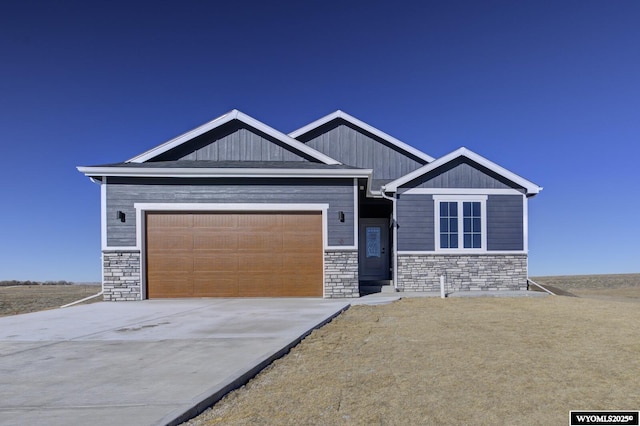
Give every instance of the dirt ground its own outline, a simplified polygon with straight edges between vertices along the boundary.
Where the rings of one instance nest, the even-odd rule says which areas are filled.
[[[0,316],[12,315],[33,312],[50,309],[57,308],[63,305],[95,294],[99,292],[102,287],[94,285],[21,285],[5,287],[0,286]],[[99,297],[84,303],[92,303],[103,299]]]
[[[405,299],[388,305],[352,307],[322,329],[315,331],[287,355],[270,366],[245,386],[231,393],[188,425],[243,425],[247,424],[310,425],[354,425],[495,424],[542,425],[568,424],[569,410],[640,409],[640,388],[636,380],[640,374],[640,310],[636,304],[568,297],[551,296],[543,298],[513,298]]]

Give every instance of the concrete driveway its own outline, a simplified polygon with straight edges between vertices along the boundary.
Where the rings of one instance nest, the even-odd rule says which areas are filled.
[[[154,300],[135,302],[101,303],[0,318],[0,425],[57,425],[80,424],[105,425],[141,425],[176,424],[201,404],[208,405],[238,383],[243,383],[267,364],[284,353],[311,330],[328,321],[349,305],[346,301],[298,298],[284,299],[208,299]]]

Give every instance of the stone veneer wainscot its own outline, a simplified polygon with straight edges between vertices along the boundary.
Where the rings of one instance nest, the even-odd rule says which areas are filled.
[[[404,254],[398,253],[398,291],[409,292],[413,291],[440,292],[440,276],[445,275],[445,287],[448,292],[454,291],[487,290],[527,290],[527,254],[503,255],[494,255],[486,254],[472,255]]]
[[[140,252],[136,250],[127,251],[121,250],[116,251],[103,251],[103,297],[105,301],[128,301],[141,300],[140,269]]]
[[[348,298],[359,297],[358,264],[358,251],[353,251],[338,250],[334,251],[325,251],[324,256],[324,269],[325,273],[324,294],[324,298]]]

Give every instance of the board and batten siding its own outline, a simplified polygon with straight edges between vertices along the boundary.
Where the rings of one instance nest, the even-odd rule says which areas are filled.
[[[273,138],[239,122],[232,122],[205,133],[184,144],[157,157],[152,161],[197,160],[224,161],[307,161],[302,155],[292,152],[292,148]]]
[[[399,194],[397,202],[397,221],[398,251],[435,251],[435,231],[434,216],[435,212],[433,196],[426,194]],[[487,201],[487,251],[524,251],[523,195],[489,195]]]
[[[127,247],[136,245],[136,212],[133,203],[306,203],[324,203],[329,204],[327,221],[328,225],[328,245],[333,246],[354,246],[354,194],[353,179],[218,179],[214,180],[200,179],[158,179],[110,178],[107,184],[107,204],[106,208],[107,224],[107,246],[112,247]],[[120,222],[117,217],[117,211],[123,211],[126,216],[126,222]],[[339,222],[339,211],[344,211],[345,221]]]
[[[423,166],[426,162],[400,152],[397,148],[378,138],[364,133],[345,124],[334,125],[330,126],[323,126],[315,132],[303,136],[299,139],[309,146],[347,165],[368,169],[373,169],[373,180],[387,182],[405,175]]]
[[[524,236],[523,200],[523,196],[515,195],[490,195],[487,200],[487,251],[518,251],[524,249]]]
[[[398,196],[397,207],[397,242],[399,251],[433,251],[435,242],[434,233],[434,203],[432,195],[415,195],[403,194]]]
[[[500,180],[465,162],[457,162],[456,164],[448,165],[447,168],[439,168],[418,178],[413,181],[406,184],[403,189],[416,188],[476,188],[499,189],[508,189],[513,187]]]

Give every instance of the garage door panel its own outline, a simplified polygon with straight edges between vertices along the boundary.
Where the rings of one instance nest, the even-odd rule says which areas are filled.
[[[282,260],[279,256],[275,256],[271,253],[254,252],[242,258],[243,260],[240,267],[240,271],[253,272],[260,271],[266,273],[272,273],[277,274],[282,268]]]
[[[226,228],[231,229],[237,228],[238,224],[237,216],[228,214],[218,213],[206,213],[202,214],[193,214],[193,226],[197,228],[214,229],[222,230]]]
[[[322,259],[318,259],[318,256],[310,256],[306,253],[287,253],[282,255],[282,268],[285,272],[294,271],[305,271],[310,269],[315,270],[318,268],[322,268]]]
[[[190,252],[193,246],[193,239],[192,235],[185,235],[185,233],[167,232],[161,236],[155,235],[150,236],[147,241],[147,246],[149,250],[156,251],[166,250]]]
[[[199,297],[239,297],[238,284],[238,278],[237,273],[233,273],[218,273],[213,279],[210,274],[195,273],[194,278],[194,293]]]
[[[172,214],[167,212],[147,214],[147,284],[149,297],[240,297],[321,296],[323,275],[322,218],[320,213],[288,213],[197,212]]]
[[[193,222],[194,218],[193,215],[177,213],[173,214],[169,214],[157,213],[153,212],[147,214],[147,225],[156,228],[182,228],[186,227],[189,228],[193,227]]]
[[[282,296],[282,278],[278,275],[265,275],[260,273],[248,272],[239,277],[238,282],[239,293],[244,296],[249,297],[273,297]]]
[[[218,272],[222,273],[225,272],[229,272],[234,274],[238,274],[240,260],[238,257],[232,254],[222,254],[218,253],[211,255],[207,255],[198,253],[193,256],[193,269],[195,273],[207,273],[209,274]]]
[[[318,295],[314,288],[314,284],[317,282],[317,276],[313,275],[285,274],[282,280],[282,293],[288,294],[299,297],[318,296]]]
[[[161,297],[165,298],[178,297],[194,297],[193,286],[191,280],[183,274],[171,273],[164,273],[159,276],[149,275],[148,279],[158,283],[158,284],[148,288],[148,297],[151,298]]]
[[[311,234],[303,232],[286,232],[282,237],[283,243],[285,247],[300,247],[304,248],[307,247],[312,248],[317,250],[319,246],[321,246],[322,241],[321,236]]]
[[[205,232],[197,232],[193,237],[193,246],[194,250],[211,250],[222,251],[237,250],[239,247],[239,237],[237,233],[229,231],[222,231],[218,232],[210,230],[206,230]]]
[[[193,257],[189,254],[178,254],[168,251],[164,252],[161,252],[148,257],[148,262],[154,265],[153,271],[160,273],[190,273],[193,269]]]
[[[282,250],[282,236],[278,234],[274,234],[273,232],[260,231],[254,232],[247,232],[243,230],[242,232],[238,234],[238,250],[259,251]]]

